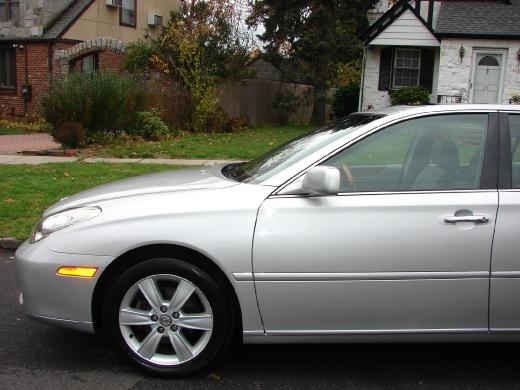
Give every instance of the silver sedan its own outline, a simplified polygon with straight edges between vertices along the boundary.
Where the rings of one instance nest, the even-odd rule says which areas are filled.
[[[16,253],[17,275],[21,289],[20,302],[26,312],[35,319],[83,331],[104,333],[121,353],[149,373],[168,376],[187,375],[216,363],[236,335],[246,343],[417,341],[495,341],[520,339],[520,109],[513,106],[456,105],[390,109],[382,112],[357,113],[291,141],[251,162],[159,173],[107,184],[61,200],[45,212],[30,238]]]

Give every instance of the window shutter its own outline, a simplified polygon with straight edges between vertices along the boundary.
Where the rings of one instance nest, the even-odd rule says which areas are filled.
[[[393,48],[383,48],[381,50],[380,61],[379,78],[378,91],[389,91],[390,89],[391,80],[392,60]]]
[[[421,61],[420,78],[419,82],[420,86],[427,88],[431,93],[433,84],[434,62],[434,50],[422,49]]]

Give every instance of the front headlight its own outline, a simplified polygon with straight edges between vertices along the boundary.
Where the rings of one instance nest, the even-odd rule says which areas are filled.
[[[33,231],[30,242],[34,243],[58,231],[83,221],[86,221],[95,217],[101,213],[101,209],[98,207],[82,207],[64,211],[42,219],[38,222]]]

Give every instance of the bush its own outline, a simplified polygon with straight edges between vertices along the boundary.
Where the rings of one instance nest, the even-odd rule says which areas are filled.
[[[140,136],[147,140],[158,140],[165,135],[169,134],[169,128],[161,118],[156,110],[140,112],[137,113],[137,122],[132,132],[132,133]]]
[[[333,97],[333,102],[332,104],[334,113],[337,118],[344,117],[354,112],[358,112],[359,99],[359,95],[360,89],[358,85],[349,85],[338,88]]]
[[[279,119],[280,124],[284,125],[288,123],[292,115],[296,113],[298,109],[302,104],[302,98],[298,97],[296,94],[291,91],[284,91],[280,89],[276,93],[272,102],[271,106],[278,111]]]
[[[221,108],[217,108],[215,112],[209,116],[206,126],[207,131],[211,133],[217,132],[222,133],[231,133],[238,132],[244,130],[248,127],[249,122],[247,117],[240,116],[231,118],[226,111]]]
[[[136,41],[128,44],[127,51],[122,65],[123,69],[124,69],[132,73],[136,73],[140,74],[145,73],[149,70],[151,63],[151,57],[156,53],[156,48],[154,44],[149,42],[143,41]]]
[[[120,140],[127,138],[126,132],[122,131],[110,131],[102,131],[91,134],[87,136],[86,143],[89,144],[104,145],[108,145]]]
[[[391,105],[422,105],[430,103],[430,92],[426,88],[419,86],[413,87],[404,87],[397,90],[390,95]]]
[[[64,122],[54,129],[53,134],[54,138],[59,142],[66,146],[75,147],[79,147],[84,145],[86,141],[86,131],[82,124],[77,122]]]
[[[109,72],[103,72],[81,73],[71,73],[66,77],[59,79],[52,83],[48,93],[41,99],[41,115],[56,129],[68,122],[81,123],[86,130],[87,134],[107,130],[120,130],[133,128],[137,121],[137,112],[144,111],[146,103],[146,95],[144,85],[136,77],[119,75]]]
[[[243,116],[237,116],[239,117],[234,117],[230,119],[224,128],[225,133],[226,132],[233,133],[245,130],[249,127],[249,120],[247,117]]]

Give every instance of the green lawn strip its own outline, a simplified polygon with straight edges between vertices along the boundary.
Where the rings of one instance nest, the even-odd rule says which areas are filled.
[[[27,134],[24,130],[20,129],[10,128],[4,127],[0,127],[0,135],[14,135],[23,134]]]
[[[149,173],[180,168],[166,165],[116,164],[98,163],[94,164],[80,163],[54,163],[56,164],[28,165],[0,165],[0,237],[12,237],[20,239],[28,238],[32,228],[39,218],[44,210],[62,198],[97,185],[128,177]]]
[[[122,158],[129,157],[142,158],[159,157],[205,159],[239,159],[250,160],[285,142],[310,130],[312,127],[304,125],[292,125],[294,126],[265,127],[250,129],[236,133],[226,133],[194,134],[186,135],[172,141],[142,142],[125,143],[102,146],[91,149],[91,153],[101,157],[115,157]]]

